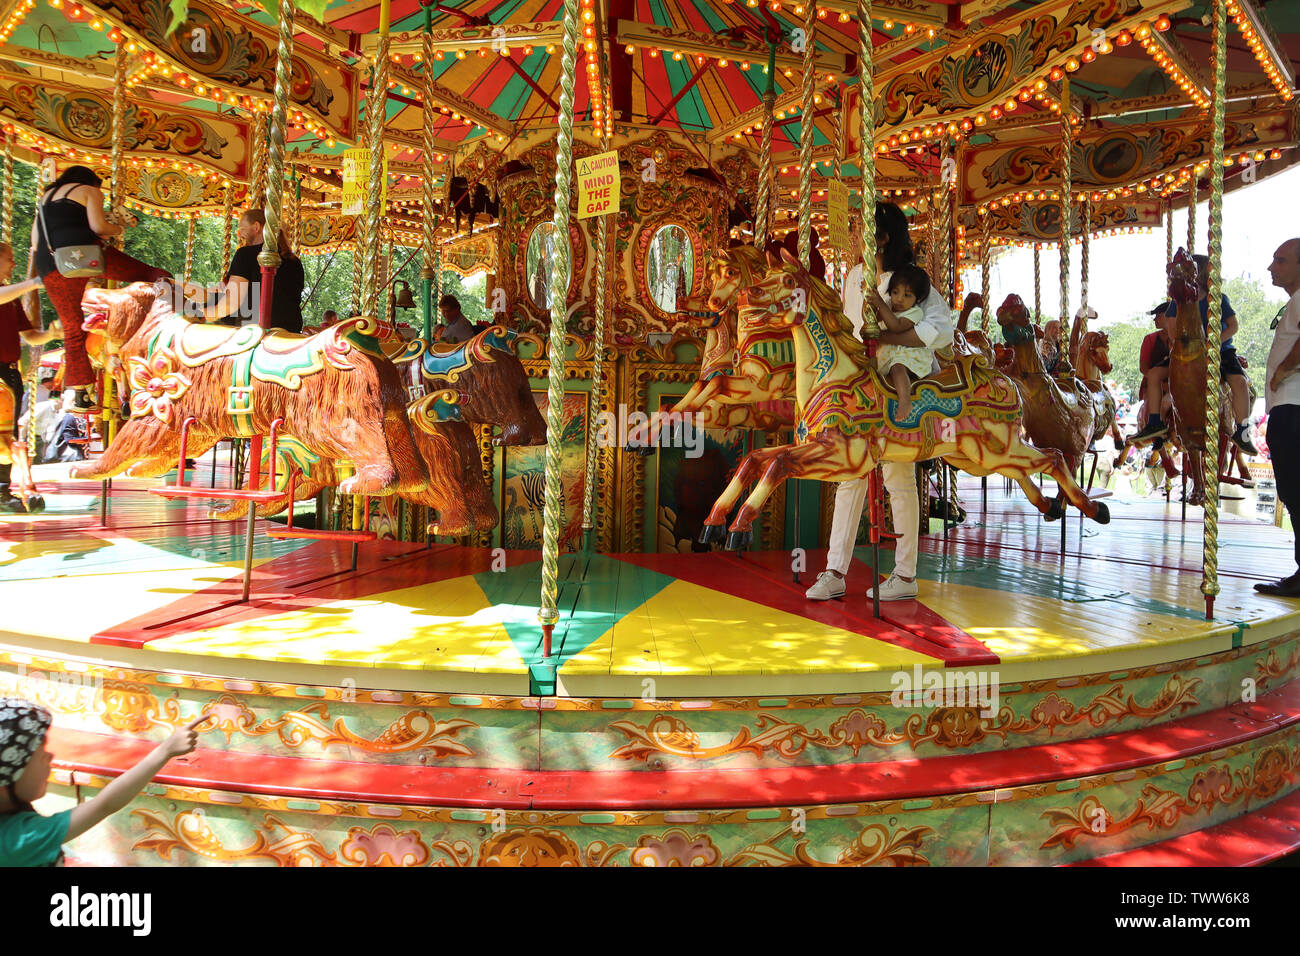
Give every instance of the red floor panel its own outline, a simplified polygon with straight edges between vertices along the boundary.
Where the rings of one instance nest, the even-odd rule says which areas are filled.
[[[841,600],[819,602],[807,600],[804,593],[816,578],[816,569],[824,567],[825,550],[807,552],[807,567],[813,570],[804,573],[800,584],[793,583],[788,551],[747,552],[743,557],[725,553],[684,555],[664,554],[637,554],[615,555],[618,559],[799,616],[939,658],[949,666],[996,664],[1001,660],[982,643],[916,600],[881,603],[881,620],[873,616],[872,603],[865,593],[873,578],[872,568],[855,559],[846,577],[846,596]]]

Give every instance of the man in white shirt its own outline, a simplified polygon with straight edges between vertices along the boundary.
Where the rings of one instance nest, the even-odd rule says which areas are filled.
[[[913,599],[920,593],[915,580],[919,533],[919,501],[914,462],[882,462],[883,483],[890,493],[894,531],[900,535],[896,545],[894,571],[880,586],[880,601]],[[825,600],[842,597],[846,590],[844,578],[851,562],[853,548],[867,492],[868,479],[864,477],[840,483],[836,493],[826,568],[805,594],[811,600]],[[878,341],[882,344],[917,346],[938,349],[952,343],[953,331],[951,312],[943,291],[932,283],[931,291],[922,305],[924,316],[908,333],[892,333],[882,328]],[[848,273],[844,296],[845,314],[854,325],[855,334],[860,336],[864,318],[862,249],[855,233],[851,259],[860,263]],[[889,273],[879,274],[878,295],[887,288]]]
[[[1275,336],[1267,361],[1265,398],[1268,421],[1266,439],[1273,466],[1278,498],[1285,507],[1297,532],[1295,556],[1300,568],[1300,237],[1283,243],[1276,251],[1269,269],[1273,284],[1287,292],[1289,299],[1274,321]],[[1275,596],[1300,597],[1300,570],[1281,581],[1256,584],[1255,590]]]

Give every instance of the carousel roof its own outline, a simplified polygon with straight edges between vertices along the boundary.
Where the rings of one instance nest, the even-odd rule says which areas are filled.
[[[920,200],[941,174],[940,140],[956,135],[962,215],[970,227],[989,222],[1000,237],[1051,235],[1034,211],[1061,185],[1061,109],[1074,118],[1074,187],[1098,202],[1146,202],[1184,192],[1209,162],[1210,0],[1049,0],[1045,2],[888,0],[873,4],[878,188],[906,202]],[[117,50],[126,49],[132,192],[147,207],[194,213],[219,207],[225,184],[248,182],[252,117],[268,113],[274,85],[276,32],[273,19],[257,5],[191,0],[185,21],[172,34],[169,0],[0,0],[0,113],[22,148],[104,163],[107,159]],[[758,157],[763,93],[770,81],[777,96],[773,148],[781,204],[793,208],[804,122],[800,114],[805,7],[798,3],[751,0],[586,0],[574,106],[579,134],[592,138],[604,122],[630,133],[657,127],[684,135],[708,166],[735,152]],[[476,150],[514,156],[554,135],[559,94],[563,0],[485,1],[422,8],[416,0],[392,0],[386,134],[395,209],[413,209],[419,198],[427,70],[433,75],[435,159],[440,179]],[[382,7],[374,0],[328,0],[315,10],[303,0],[297,22],[289,146],[300,154],[306,210],[337,207],[341,151],[358,142]],[[1229,148],[1237,183],[1269,174],[1291,163],[1297,134],[1292,94],[1300,51],[1300,5],[1279,0],[1229,0]],[[848,181],[858,177],[856,2],[825,0],[814,7],[817,103],[811,129],[819,195],[837,149]],[[1122,227],[1124,216],[1099,209],[1099,222]],[[432,58],[423,56],[426,14],[431,25]],[[834,104],[842,98],[844,123],[837,142]],[[768,76],[769,40],[774,42],[775,70]]]

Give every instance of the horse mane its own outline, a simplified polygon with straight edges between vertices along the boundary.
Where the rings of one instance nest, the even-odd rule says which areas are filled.
[[[843,312],[841,299],[828,284],[800,267],[800,271],[806,275],[810,283],[810,295],[823,327],[835,341],[838,348],[849,355],[857,364],[865,368],[872,367],[874,363],[866,348],[854,333],[852,323]],[[864,309],[871,306],[864,304]]]
[[[742,285],[751,284],[763,275],[766,269],[766,259],[763,253],[752,245],[735,246],[721,253],[721,257],[741,271],[742,275]]]

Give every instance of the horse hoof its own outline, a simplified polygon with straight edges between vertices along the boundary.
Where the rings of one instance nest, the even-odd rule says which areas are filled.
[[[747,549],[752,544],[753,536],[753,531],[734,531],[729,533],[727,540],[727,549],[733,551],[738,551]]]
[[[1058,499],[1054,499],[1050,502],[1048,510],[1044,514],[1044,520],[1050,522],[1062,519],[1065,515],[1065,505]]]
[[[702,527],[699,538],[699,543],[703,545],[709,545],[715,543],[719,543],[723,541],[726,533],[724,525],[706,525]]]
[[[46,504],[44,498],[39,495],[30,495],[26,502],[27,511],[31,514],[43,513],[46,509]]]
[[[1096,502],[1096,513],[1093,520],[1097,523],[1104,525],[1109,523],[1110,519],[1110,513],[1107,505],[1103,502]]]

